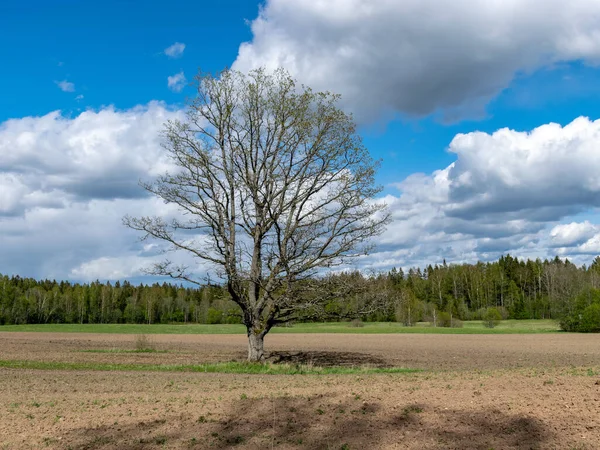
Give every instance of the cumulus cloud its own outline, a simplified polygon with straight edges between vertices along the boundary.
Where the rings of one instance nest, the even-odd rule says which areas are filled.
[[[55,82],[60,89],[64,92],[74,92],[75,90],[75,84],[66,80],[61,80],[63,81],[57,81]]]
[[[0,218],[0,273],[27,276],[82,280],[88,281],[114,279],[117,274],[125,276],[137,276],[141,272],[143,262],[146,267],[159,257],[157,252],[148,256],[138,241],[139,234],[122,226],[122,217],[127,214],[138,215],[163,214],[169,216],[173,211],[157,199],[147,197],[138,199],[94,199],[78,202],[68,202],[61,208],[50,208],[39,206],[29,208],[20,215]]]
[[[72,278],[84,280],[119,280],[128,279],[144,275],[144,270],[147,266],[148,262],[145,258],[135,255],[130,255],[124,256],[122,255],[118,257],[102,257],[84,262],[72,270],[70,274]]]
[[[44,116],[9,120],[0,125],[0,172],[6,177],[10,176],[27,187],[28,194],[60,191],[65,198],[72,200],[95,198],[130,198],[143,196],[137,184],[140,177],[162,173],[169,165],[159,144],[159,132],[168,119],[181,117],[181,112],[168,110],[164,105],[154,102],[146,106],[120,111],[110,107],[97,111],[89,110],[72,119],[64,117],[57,110]],[[12,200],[18,194],[8,192]],[[26,205],[22,201],[14,205]]]
[[[457,162],[445,171],[448,196],[445,208],[448,215],[467,219],[484,214],[502,215],[506,219],[526,218],[530,220],[548,221],[581,211],[592,206],[600,206],[600,154],[598,150],[600,143],[600,120],[591,121],[587,118],[581,117],[564,127],[557,124],[544,125],[529,132],[519,132],[507,129],[501,129],[492,134],[478,132],[458,135],[451,142],[449,150],[457,155]]]
[[[551,243],[558,247],[573,246],[585,243],[586,242],[600,232],[600,226],[593,224],[586,220],[583,222],[572,222],[568,224],[561,224],[554,227],[550,232]]]
[[[589,221],[564,224],[558,223],[576,214],[592,213],[600,204],[600,120],[594,121],[581,117],[563,127],[556,124],[548,124],[527,132],[502,129],[490,134],[478,132],[457,135],[449,145],[449,151],[456,154],[456,162],[429,175],[415,174],[394,186],[400,190],[400,196],[388,196],[385,200],[390,206],[395,220],[382,238],[384,256],[395,250],[404,250],[410,260],[425,260],[432,255],[457,261],[493,258],[508,252],[529,257],[552,257],[554,252],[566,256],[592,254],[600,250],[600,226]],[[375,257],[378,262],[386,259]]]
[[[600,59],[600,3],[594,0],[575,0],[568,2],[560,0],[484,1],[409,0],[398,2],[386,0],[338,0],[323,2],[308,0],[268,0],[252,24],[253,41],[241,45],[233,68],[244,71],[261,66],[272,68],[283,66],[301,81],[314,88],[331,90],[342,94],[345,105],[361,121],[372,121],[382,116],[399,112],[415,116],[422,116],[441,111],[446,117],[458,117],[480,113],[488,101],[509,84],[516,74],[529,72],[561,62],[580,61],[596,64]]]
[[[185,86],[186,80],[185,76],[183,71],[180,72],[174,75],[168,77],[168,88],[174,92],[181,92]]]
[[[600,255],[600,232],[582,244],[574,248],[562,249],[562,253],[567,255],[571,254],[592,255],[596,256]]]
[[[0,219],[4,216],[14,216],[23,214],[26,209],[32,207],[59,208],[65,205],[61,193],[53,188],[45,191],[41,190],[32,189],[28,182],[30,178],[22,174],[6,172],[0,172]]]
[[[0,271],[29,276],[85,280],[139,277],[143,269],[163,257],[164,246],[155,242],[138,243],[139,234],[121,225],[123,215],[155,215],[173,217],[178,211],[146,193],[137,184],[139,179],[148,179],[173,168],[160,146],[159,133],[165,120],[182,118],[183,111],[173,111],[158,102],[122,111],[110,107],[68,118],[55,111],[44,116],[13,119],[0,124]],[[383,200],[389,205],[394,220],[377,242],[377,252],[358,261],[357,268],[386,270],[394,266],[406,267],[448,262],[471,262],[495,258],[508,252],[523,257],[551,258],[557,253],[582,264],[600,252],[600,218],[596,213],[600,196],[600,122],[580,118],[563,127],[551,123],[527,132],[503,129],[490,134],[474,132],[455,136],[448,149],[457,156],[455,162],[430,174],[413,174],[394,186]],[[168,254],[174,261],[190,263],[200,277],[209,269],[183,254]]]
[[[176,42],[164,50],[165,55],[166,55],[171,58],[178,58],[182,56],[184,52],[186,46],[184,43]]]
[[[73,118],[64,117],[57,111],[44,116],[13,119],[0,124],[0,249],[0,273],[17,273],[21,275],[67,277],[72,269],[85,262],[104,257],[122,256],[143,251],[134,246],[136,235],[123,229],[121,218],[126,214],[153,214],[157,211],[166,211],[162,203],[146,197],[145,191],[137,185],[140,179],[150,179],[172,167],[160,145],[159,134],[165,121],[182,117],[182,112],[170,110],[163,104],[154,102],[147,105],[122,111],[109,107],[96,111],[89,110]],[[91,273],[89,269],[73,274]]]
[[[0,215],[11,215],[20,210],[20,205],[27,192],[27,187],[24,185],[16,174],[8,173],[0,173]]]
[[[591,256],[596,256],[600,254],[600,224],[593,224],[587,220],[583,222],[573,222],[566,224],[561,224],[554,227],[550,233],[550,238],[551,245],[555,246],[558,254],[566,256],[580,255]]]

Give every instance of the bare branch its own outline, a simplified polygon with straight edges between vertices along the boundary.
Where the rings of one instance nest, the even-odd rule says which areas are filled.
[[[202,74],[197,77],[197,97],[190,102],[186,121],[168,121],[163,134],[164,146],[178,170],[141,186],[169,204],[175,205],[187,220],[175,219],[167,222],[160,218],[124,218],[125,225],[144,233],[143,239],[158,239],[213,265],[225,275],[229,293],[240,306],[249,334],[264,336],[274,324],[302,316],[317,318],[328,313],[323,306],[336,289],[329,289],[327,295],[316,295],[311,277],[370,251],[370,238],[382,232],[389,218],[384,204],[371,201],[380,191],[373,181],[376,167],[356,132],[353,120],[336,106],[340,96],[328,93],[316,93],[305,87],[299,87],[283,69],[270,74],[261,69],[245,74],[229,70],[222,72],[218,78]],[[186,267],[173,265],[168,261],[154,266],[153,273],[197,283]],[[326,281],[316,283],[322,291]]]

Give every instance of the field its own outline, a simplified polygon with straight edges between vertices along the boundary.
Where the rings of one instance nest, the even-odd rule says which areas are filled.
[[[362,323],[360,328],[353,327],[347,322],[313,323],[297,323],[290,327],[284,326],[275,328],[270,332],[274,334],[283,333],[352,333],[371,334],[406,333],[429,334],[521,334],[559,332],[558,322],[551,320],[503,320],[499,325],[492,329],[485,327],[482,321],[465,321],[463,328],[435,328],[426,323],[419,323],[413,327],[406,327],[399,323],[388,322]],[[8,331],[99,333],[136,334],[246,334],[244,325],[220,324],[216,325],[194,324],[177,324],[173,325],[161,324],[146,325],[140,324],[34,324],[30,325],[8,325],[0,326],[0,333]]]
[[[548,323],[506,323],[492,334],[476,334],[477,324],[465,326],[463,334],[411,333],[401,333],[402,328],[380,324],[352,329],[345,324],[297,325],[289,329],[280,329],[266,338],[266,348],[272,355],[264,373],[244,373],[258,370],[243,363],[246,342],[244,334],[210,334],[184,327],[179,335],[166,326],[131,327],[89,326],[84,334],[74,326],[37,326],[29,329],[0,328],[0,448],[113,449],[210,448],[347,449],[600,449],[600,336],[594,335],[559,333]],[[215,332],[227,332],[229,326],[215,326]]]

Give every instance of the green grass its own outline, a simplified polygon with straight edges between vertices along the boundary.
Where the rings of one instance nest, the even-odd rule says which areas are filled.
[[[167,350],[158,350],[149,348],[132,350],[115,348],[110,349],[98,349],[82,350],[79,352],[88,353],[167,353]]]
[[[46,370],[63,370],[78,371],[82,370],[97,371],[146,371],[169,372],[194,372],[217,373],[249,374],[285,375],[314,374],[318,375],[339,374],[412,373],[418,372],[422,370],[395,367],[389,368],[359,367],[320,367],[304,365],[235,362],[211,363],[196,365],[133,364],[117,364],[93,362],[68,362],[0,360],[0,368]]]
[[[402,333],[445,334],[500,334],[543,333],[560,332],[557,322],[553,320],[504,320],[496,328],[490,329],[485,327],[482,321],[463,321],[463,328],[434,328],[425,323],[420,323],[413,327],[406,327],[398,323],[378,322],[370,323],[366,321],[362,327],[351,327],[348,322],[309,323],[299,323],[289,327],[276,327],[270,332],[275,333],[346,333],[369,334]],[[29,325],[0,325],[0,332],[69,332],[92,333],[135,334],[246,334],[244,325],[237,325],[221,324],[217,325],[195,324],[157,324],[153,325],[139,324],[33,324]]]

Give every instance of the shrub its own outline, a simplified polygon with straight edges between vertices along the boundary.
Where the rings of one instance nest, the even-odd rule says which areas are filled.
[[[574,302],[576,307],[568,314],[562,317],[560,321],[561,330],[573,332],[600,332],[600,290],[591,288],[577,296]]]
[[[502,320],[502,316],[500,312],[497,308],[493,307],[488,307],[484,313],[482,318],[485,326],[488,328],[494,328]]]
[[[503,321],[509,318],[510,316],[510,314],[507,308],[500,306],[495,308],[499,311],[499,312]]]
[[[561,330],[568,332],[578,331],[579,321],[574,315],[570,315],[562,318],[559,323]]]
[[[437,326],[442,327],[451,327],[452,319],[452,317],[450,313],[441,311],[443,312],[437,312]]]
[[[208,310],[207,315],[206,323],[209,324],[222,324],[223,322],[223,311],[210,307]]]
[[[170,321],[173,322],[184,322],[185,320],[185,315],[183,311],[174,311],[170,316]]]
[[[579,331],[586,332],[600,332],[600,304],[596,303],[590,305],[586,307],[582,314],[580,329]]]
[[[363,327],[364,325],[364,323],[359,319],[353,319],[349,324],[348,326],[351,327]]]
[[[447,312],[442,311],[436,313],[436,326],[440,327],[455,328],[463,328],[463,322],[455,317],[451,314]],[[431,325],[433,325],[433,319],[432,317],[428,319],[430,319]]]
[[[230,308],[232,309],[228,309],[225,315],[225,323],[230,324],[241,324],[242,322],[242,317],[238,309]]]
[[[463,327],[463,323],[460,319],[452,318],[451,328],[461,328]]]

